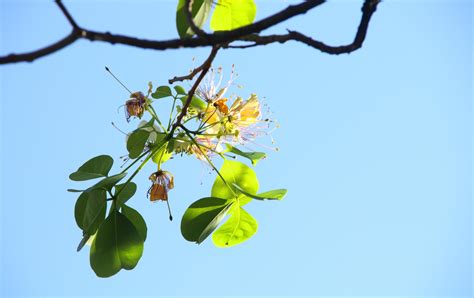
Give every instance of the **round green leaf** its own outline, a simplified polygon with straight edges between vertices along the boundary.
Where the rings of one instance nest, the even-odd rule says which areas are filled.
[[[144,149],[147,141],[150,135],[150,131],[146,129],[138,129],[134,131],[133,131],[128,138],[127,143],[127,149],[129,153],[129,158],[134,159],[140,156]]]
[[[270,200],[281,200],[286,196],[287,192],[287,190],[285,189],[274,189],[276,190],[272,190],[261,193],[254,196],[253,197],[257,199]]]
[[[200,28],[202,28],[208,17],[212,7],[212,0],[194,0],[192,6],[191,13],[194,23]],[[181,38],[189,37],[195,34],[191,29],[186,17],[184,9],[185,9],[185,0],[179,0],[178,3],[176,15],[176,24],[178,33]]]
[[[235,154],[246,158],[249,159],[254,166],[262,159],[266,157],[266,153],[260,152],[244,152],[235,147],[232,146],[228,144],[226,144],[227,148],[227,152],[230,152]]]
[[[242,208],[237,206],[233,210],[229,219],[220,227],[214,233],[212,237],[213,242],[216,246],[221,248],[234,246],[247,240],[253,236],[257,232],[258,224],[256,220],[247,212]]]
[[[196,96],[193,96],[192,101],[191,99],[190,107],[191,107],[199,111],[202,111],[206,109],[207,105],[203,100]],[[187,100],[188,96],[184,96],[179,99],[181,100],[183,105],[184,105]]]
[[[116,205],[120,207],[121,206],[131,198],[135,194],[137,189],[137,185],[133,182],[129,182],[128,184],[121,184],[115,185],[115,187]],[[125,186],[123,190],[121,189]],[[118,192],[118,197],[117,195]]]
[[[256,5],[254,0],[219,0],[212,15],[210,25],[211,29],[215,31],[226,31],[231,30],[247,25],[251,24],[254,20],[256,15]]]
[[[128,206],[124,205],[123,204],[121,208],[123,215],[125,215],[133,224],[144,241],[146,240],[147,234],[147,228],[145,220],[143,218],[139,212],[132,208]]]
[[[186,95],[187,93],[183,87],[179,85],[175,86],[174,87],[174,88],[177,93],[177,94],[182,95]]]
[[[181,222],[181,233],[186,240],[199,243],[203,242],[216,228],[225,216],[230,208],[233,204],[233,202],[228,200],[212,197],[206,197],[208,198],[203,198],[191,204],[185,212]]]
[[[142,255],[144,242],[142,237],[137,230],[134,225],[127,217],[115,210],[114,209],[100,227],[90,249],[90,265],[98,277],[109,277],[115,274],[123,268],[127,270],[133,269],[137,264]]]
[[[211,196],[227,199],[232,199],[240,194],[234,185],[234,184],[250,194],[256,194],[259,186],[258,180],[254,171],[249,167],[243,163],[229,160],[224,160],[224,163],[219,172],[228,184],[226,184],[218,174],[212,188]]]
[[[82,181],[87,180],[94,179],[107,176],[113,164],[113,158],[107,155],[100,155],[89,160],[85,163],[75,172],[70,174],[69,178],[74,181]]]
[[[282,200],[285,196],[288,190],[284,189],[277,189],[261,193],[256,195],[254,194],[250,194],[245,191],[238,186],[239,185],[234,185],[237,189],[240,192],[244,195],[258,200]]]
[[[86,191],[81,194],[78,199],[75,206],[75,217],[77,225],[87,234],[90,235],[94,234],[100,225],[104,221],[106,210],[106,194],[105,190],[99,189],[94,189],[96,190]]]
[[[161,86],[157,88],[155,92],[151,94],[152,97],[156,99],[168,97],[172,97],[173,95],[170,87],[168,86]]]
[[[166,143],[158,150],[156,152],[152,157],[153,162],[157,163],[155,164],[162,163],[163,163],[169,160],[172,156],[173,152],[169,142],[167,143]]]
[[[87,189],[87,191],[90,191],[94,189],[100,189],[111,190],[112,187],[117,184],[120,180],[124,178],[127,174],[125,171],[124,173],[120,173],[103,179],[94,185]]]

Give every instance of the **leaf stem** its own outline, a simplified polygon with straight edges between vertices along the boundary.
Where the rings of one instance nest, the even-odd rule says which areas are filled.
[[[200,146],[191,134],[185,130],[185,132],[198,149],[206,159],[211,166],[216,172],[221,179],[222,179],[224,183],[231,191],[235,196],[236,194],[227,182],[220,172],[215,166],[211,160],[202,150]],[[221,158],[225,159],[224,157]]]

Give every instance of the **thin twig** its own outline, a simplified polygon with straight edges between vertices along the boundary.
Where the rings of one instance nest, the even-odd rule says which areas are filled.
[[[62,0],[55,0],[56,3],[60,9],[71,25],[74,29],[78,30],[79,28],[79,27],[72,16],[61,1]]]
[[[194,95],[200,83],[210,69],[212,62],[217,54],[220,47],[218,46],[214,46],[207,60],[203,63],[201,72],[199,76],[188,93],[186,102],[184,103],[181,111],[172,127],[170,132],[171,136],[176,129],[176,128],[180,126],[182,120],[186,114],[191,102]]]
[[[169,84],[172,84],[179,81],[190,80],[192,80],[196,74],[198,74],[203,68],[203,67],[207,60],[202,64],[191,71],[188,75],[180,76],[176,76],[173,78],[168,80]]]
[[[239,45],[225,45],[224,48],[244,49],[278,42],[279,43],[284,43],[288,41],[298,41],[321,51],[325,53],[339,55],[337,54],[350,53],[360,48],[361,48],[366,36],[372,15],[375,13],[377,6],[380,2],[379,0],[366,0],[362,8],[362,16],[354,39],[350,44],[338,46],[331,46],[307,36],[299,32],[291,30],[288,30],[288,34],[280,35],[270,35],[266,36],[252,35],[242,38],[242,40],[252,42],[251,44]]]

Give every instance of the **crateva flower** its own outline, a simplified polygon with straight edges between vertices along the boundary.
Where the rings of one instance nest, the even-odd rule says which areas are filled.
[[[143,115],[144,111],[146,108],[146,100],[144,94],[141,92],[135,92],[131,94],[131,98],[130,99],[126,101],[125,106],[126,119],[128,123],[129,122],[131,117],[136,117],[140,119]]]
[[[168,171],[158,170],[159,171],[152,173],[148,179],[152,181],[152,185],[148,192],[149,197],[152,202],[160,200],[164,201],[168,201],[168,191],[174,188],[174,178],[172,174]]]
[[[220,66],[217,70],[211,69],[204,79],[202,83],[201,83],[196,91],[197,96],[205,100],[209,103],[214,103],[223,97],[225,93],[232,83],[234,75],[234,70],[232,69],[231,75],[229,80],[225,86],[221,89],[222,77],[222,69]],[[216,71],[219,76],[219,80],[215,83],[215,75]]]
[[[224,139],[232,142],[243,143],[248,140],[252,140],[263,133],[263,127],[257,125],[270,120],[261,120],[261,110],[260,103],[256,95],[252,94],[249,99],[245,100],[239,97],[235,100],[230,108],[226,104],[227,99],[221,99],[216,102],[213,107],[206,112],[205,118],[206,124],[205,126],[206,130],[205,135],[215,135],[219,138],[224,138]]]

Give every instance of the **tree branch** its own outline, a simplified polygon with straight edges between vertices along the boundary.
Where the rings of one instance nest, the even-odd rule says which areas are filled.
[[[198,74],[203,68],[204,64],[202,64],[191,71],[188,75],[180,76],[176,76],[173,78],[168,80],[169,84],[172,84],[179,81],[192,80],[196,74]]]
[[[56,3],[73,28],[74,29],[79,29],[79,27],[69,12],[61,1],[62,0],[55,0]]]
[[[30,52],[19,54],[12,54],[5,56],[0,56],[0,64],[4,64],[22,62],[31,62],[37,59],[55,52],[68,46],[76,41],[80,36],[73,30],[70,34],[58,41],[50,45],[40,49]]]
[[[30,62],[40,57],[45,56],[65,47],[80,38],[84,38],[93,41],[98,41],[107,42],[113,44],[122,44],[142,48],[160,50],[183,48],[190,48],[206,46],[214,46],[220,44],[227,43],[249,34],[257,33],[293,17],[300,14],[304,14],[311,9],[325,2],[325,0],[308,0],[296,5],[291,5],[277,13],[252,24],[229,31],[210,34],[206,34],[207,38],[202,37],[166,40],[160,41],[142,39],[121,35],[117,35],[107,32],[103,33],[85,29],[77,25],[72,17],[60,0],[55,1],[74,29],[72,33],[60,41],[68,40],[67,44],[60,43],[62,46],[58,48],[56,43],[42,49],[23,54],[12,54],[0,57],[0,64],[4,64],[25,61]],[[43,49],[48,49],[47,53]]]
[[[80,27],[60,0],[54,0],[73,28],[70,34],[58,41],[46,47],[27,53],[0,56],[0,64],[4,64],[20,62],[30,62],[65,48],[79,39],[87,39],[91,41],[99,41],[114,44],[121,44],[146,49],[161,50],[210,46],[221,46],[229,48],[244,48],[268,44],[275,42],[284,43],[290,40],[299,41],[328,54],[336,54],[347,53],[360,48],[366,36],[369,22],[380,0],[365,0],[362,10],[363,16],[353,43],[345,46],[329,46],[312,38],[295,31],[290,31],[285,35],[259,36],[255,34],[294,17],[304,13],[324,3],[326,0],[308,0],[296,5],[291,5],[277,13],[252,24],[230,31],[208,34],[201,30],[192,21],[191,8],[192,0],[186,0],[187,8],[186,13],[188,20],[191,14],[190,25],[199,37],[192,38],[161,40],[149,40],[105,32],[98,32]],[[252,41],[253,44],[238,46],[228,44],[237,40]]]
[[[319,41],[313,39],[297,31],[288,30],[288,34],[280,35],[271,35],[265,36],[253,35],[243,38],[243,40],[252,42],[251,44],[241,45],[226,45],[225,48],[237,48],[242,49],[269,44],[277,42],[280,43],[284,43],[288,41],[298,41],[321,51],[325,53],[339,55],[337,54],[349,53],[361,48],[367,34],[369,24],[372,16],[375,12],[380,0],[366,0],[363,5],[362,10],[362,17],[355,36],[353,42],[349,44],[340,46],[331,46]]]

